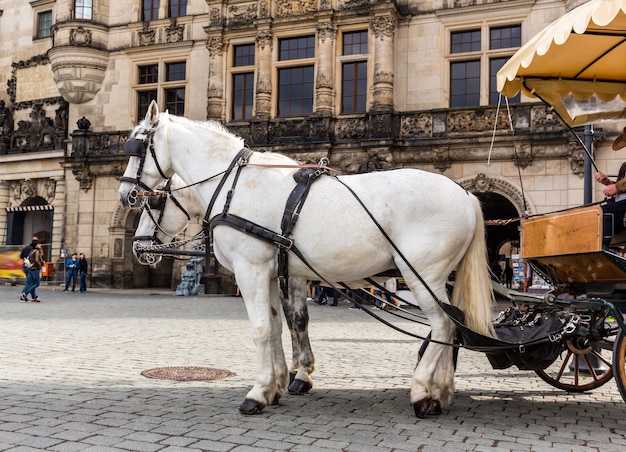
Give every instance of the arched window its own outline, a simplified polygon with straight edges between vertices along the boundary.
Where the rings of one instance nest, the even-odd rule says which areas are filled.
[[[91,20],[93,16],[93,0],[76,0],[75,2],[74,13],[75,19]]]

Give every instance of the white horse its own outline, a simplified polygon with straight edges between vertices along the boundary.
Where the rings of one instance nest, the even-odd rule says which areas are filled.
[[[394,268],[399,270],[430,323],[433,339],[413,373],[410,400],[418,416],[441,412],[441,406],[449,402],[454,391],[452,348],[443,344],[452,342],[455,332],[453,324],[439,306],[439,302],[449,303],[445,285],[448,277],[456,268],[456,279],[451,303],[464,311],[466,324],[476,332],[493,337],[492,315],[493,297],[488,268],[482,212],[477,198],[445,176],[414,169],[399,170],[335,177],[321,176],[312,186],[291,237],[300,255],[309,265],[294,255],[296,248],[291,248],[288,269],[290,275],[333,282],[353,282]],[[119,191],[121,202],[127,207],[136,200],[137,186],[153,188],[176,173],[187,181],[211,219],[226,220],[241,217],[249,227],[234,227],[219,221],[213,230],[214,251],[218,261],[235,274],[245,302],[257,351],[257,378],[239,409],[244,415],[257,413],[283,395],[287,387],[288,373],[280,341],[277,245],[249,234],[257,226],[266,231],[281,232],[281,222],[287,199],[296,185],[293,176],[298,163],[283,155],[246,151],[242,140],[215,122],[197,122],[160,112],[152,102],[143,121],[132,132],[126,148],[130,158]]]
[[[166,185],[157,187],[157,193],[162,190],[164,194],[149,198],[145,204],[133,239],[133,254],[142,265],[157,265],[163,256],[149,252],[153,245],[165,245],[170,243],[187,228],[190,219],[204,216],[206,210],[196,199],[183,180],[175,174]],[[314,370],[314,358],[308,334],[309,317],[307,308],[306,279],[291,277],[289,281],[289,297],[285,301],[281,293],[281,302],[291,337],[292,347],[292,363],[289,371],[290,377],[289,394],[306,394],[313,386],[311,375]]]

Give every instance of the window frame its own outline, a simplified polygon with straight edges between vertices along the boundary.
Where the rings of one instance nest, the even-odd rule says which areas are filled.
[[[55,24],[53,11],[54,9],[55,0],[41,0],[34,2],[29,2],[33,12],[32,21],[32,38],[34,42],[36,40],[52,38],[52,34],[51,27]],[[49,34],[43,36],[39,35],[40,27],[39,27],[41,15],[49,12],[51,19],[50,25]]]
[[[277,36],[274,49],[275,54],[273,64],[274,75],[276,82],[275,96],[272,98],[274,112],[274,116],[278,118],[290,118],[307,116],[314,112],[316,107],[315,100],[315,83],[317,72],[317,59],[319,51],[317,41],[317,37],[315,32],[310,32],[299,35],[293,35]],[[312,93],[311,97],[310,112],[291,113],[285,114],[281,114],[281,82],[280,77],[284,70],[299,68],[307,68],[312,67],[313,71],[312,80],[310,84]],[[280,52],[281,42],[288,40],[303,38],[313,38],[313,56],[291,59],[280,59]],[[309,84],[299,84],[304,87],[309,86]]]
[[[93,0],[78,0],[74,0],[74,4],[73,9],[74,20],[93,20],[93,8],[94,10]],[[89,11],[89,17],[78,17],[79,8],[83,12]],[[89,1],[90,5],[78,5],[79,2],[84,3],[87,1]]]
[[[228,115],[230,121],[247,121],[253,119],[255,114],[256,87],[256,66],[258,54],[255,42],[234,42],[230,47],[230,53],[228,56],[230,63],[228,66],[229,70],[228,89],[229,95]],[[237,64],[237,48],[250,47],[253,51],[252,64],[241,64]],[[240,106],[235,104],[236,77],[243,77],[245,86],[242,90],[242,102]],[[245,102],[247,90],[251,90],[252,95],[251,106]],[[252,75],[251,86],[247,87],[247,78]],[[247,114],[248,107],[250,107],[249,117]],[[240,111],[236,111],[237,107]],[[250,63],[250,61],[245,62]]]
[[[134,72],[132,84],[135,114],[137,121],[144,119],[140,107],[140,93],[156,92],[156,101],[161,111],[168,109],[169,104],[167,100],[168,93],[178,89],[184,89],[184,100],[182,101],[183,111],[180,115],[183,116],[188,112],[189,62],[187,57],[179,56],[171,56],[166,58],[154,59],[138,61],[134,61]],[[168,66],[173,64],[185,64],[184,75],[184,79],[168,80]],[[142,83],[140,77],[141,68],[155,66],[157,67],[156,81],[151,81]],[[179,114],[178,110],[170,111],[171,114]]]
[[[456,24],[446,29],[447,42],[446,47],[446,67],[447,75],[446,79],[448,98],[447,102],[449,108],[469,108],[483,106],[491,106],[492,84],[493,78],[491,72],[491,61],[496,59],[509,58],[523,45],[523,21],[517,18],[512,18],[506,21],[485,21],[469,23],[464,25]],[[480,67],[480,84],[479,103],[475,105],[452,106],[452,71],[454,63],[472,62],[479,61]],[[493,30],[519,27],[520,33],[519,38],[520,42],[519,46],[491,49],[491,31]],[[452,52],[452,37],[454,33],[475,31],[480,30],[480,49],[464,52]],[[513,98],[508,99],[508,103],[516,103],[521,101],[519,95]]]
[[[343,29],[338,33],[337,52],[337,63],[340,69],[337,79],[337,97],[339,101],[337,103],[337,111],[341,114],[361,114],[367,112],[370,102],[370,88],[371,84],[370,55],[371,37],[369,29],[348,29]],[[345,95],[344,90],[345,76],[345,68],[347,64],[358,64],[365,63],[366,67],[366,85],[364,94],[365,98],[365,103],[364,110],[345,111],[344,104]],[[345,36],[354,33],[365,33],[367,36],[367,53],[353,53],[345,54],[344,42]],[[354,95],[357,91],[356,87],[352,90]],[[352,96],[352,103],[355,104],[354,96]],[[357,93],[357,97],[361,95]]]

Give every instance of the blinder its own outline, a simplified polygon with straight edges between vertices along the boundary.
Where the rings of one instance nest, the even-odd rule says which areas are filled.
[[[133,138],[126,141],[124,145],[124,151],[125,155],[129,156],[133,156],[141,158],[144,158],[146,154],[147,144],[144,140],[142,140],[135,138]]]

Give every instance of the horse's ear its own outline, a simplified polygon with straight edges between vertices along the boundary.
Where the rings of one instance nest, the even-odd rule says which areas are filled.
[[[155,100],[152,100],[148,107],[145,119],[149,124],[153,124],[157,122],[158,121],[159,113],[158,106]]]

